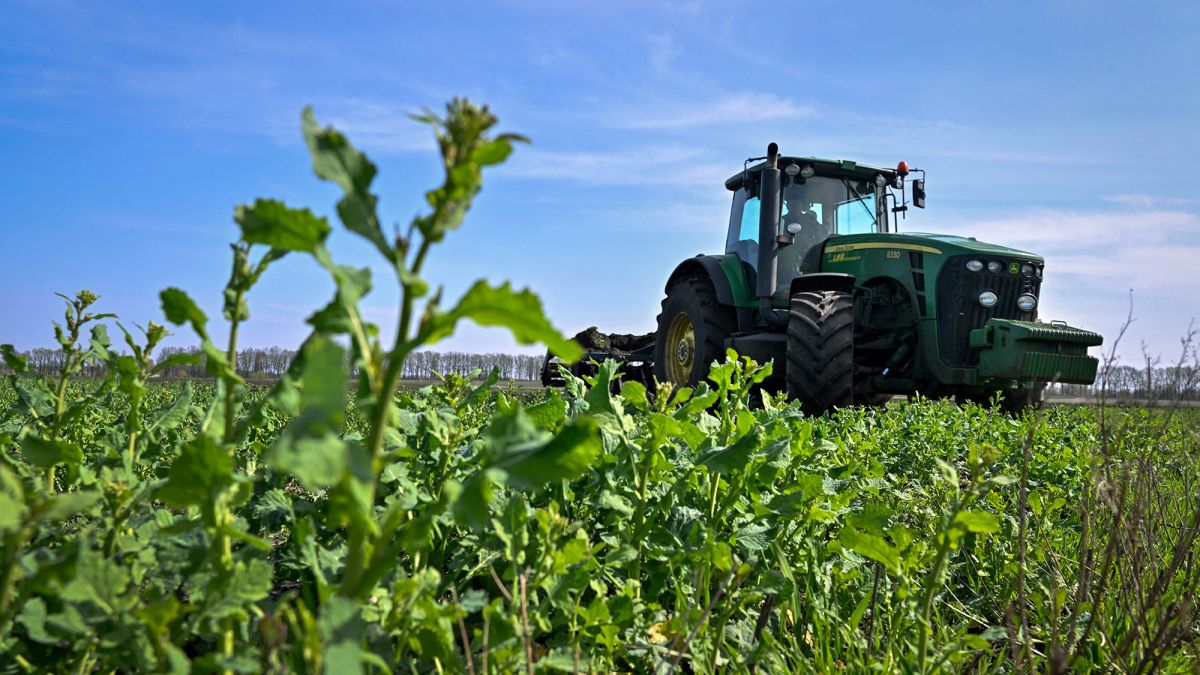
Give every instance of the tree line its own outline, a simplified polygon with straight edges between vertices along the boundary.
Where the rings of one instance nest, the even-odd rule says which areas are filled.
[[[1159,367],[1152,364],[1142,368],[1129,365],[1116,365],[1102,369],[1094,385],[1051,384],[1047,392],[1055,395],[1086,397],[1100,394],[1102,389],[1109,398],[1159,400],[1200,400],[1200,366],[1194,364]],[[476,370],[485,375],[495,367],[503,380],[539,380],[545,357],[500,353],[484,353],[421,351],[411,355],[404,365],[401,376],[406,379],[434,379],[439,374],[468,374]],[[271,347],[241,349],[237,355],[237,372],[252,379],[274,379],[283,374],[296,354],[295,350]],[[165,379],[207,378],[199,348],[164,347],[157,355],[158,361],[177,354],[195,354],[201,362],[168,367],[160,375]],[[42,375],[52,375],[60,371],[65,361],[60,349],[36,348],[21,353],[31,368]],[[103,377],[106,373],[102,364],[91,362],[84,364],[80,374],[85,377]],[[0,373],[11,372],[0,361]]]
[[[497,368],[502,380],[539,380],[545,357],[517,354],[420,351],[413,354],[406,360],[401,376],[406,379],[434,379],[439,374],[457,373],[465,375],[479,369],[483,376]],[[253,379],[274,379],[285,373],[297,352],[289,349],[272,347],[268,348],[247,348],[238,351],[235,368],[240,375]],[[197,363],[171,365],[160,372],[163,379],[186,379],[207,377],[202,355],[198,347],[164,347],[156,353],[156,361],[160,362],[172,356],[183,354],[196,356]],[[41,375],[54,375],[64,366],[65,358],[61,349],[36,348],[21,353],[30,368]],[[79,374],[85,377],[103,377],[106,373],[104,366],[97,362],[87,362]],[[0,374],[12,372],[0,362]]]
[[[1102,366],[1095,385],[1057,385],[1065,396],[1079,393],[1098,394],[1103,390],[1110,397],[1116,398],[1166,401],[1179,400],[1200,400],[1200,365],[1192,364],[1161,367],[1148,366],[1141,369],[1130,365],[1115,365],[1108,368]]]

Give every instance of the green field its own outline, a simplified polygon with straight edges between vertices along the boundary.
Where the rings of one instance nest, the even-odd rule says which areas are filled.
[[[727,363],[712,391],[696,390],[688,401],[651,404],[637,384],[614,397],[604,381],[517,399],[458,381],[401,395],[379,474],[374,512],[389,542],[359,570],[360,590],[345,594],[351,493],[328,480],[343,471],[335,456],[291,439],[285,406],[255,388],[245,399],[256,420],[227,461],[203,432],[215,387],[184,384],[148,387],[134,462],[129,462],[125,397],[88,383],[67,385],[70,400],[96,399],[73,416],[55,443],[12,442],[31,422],[27,403],[39,390],[28,380],[3,388],[5,578],[2,611],[8,672],[49,671],[209,669],[344,672],[357,664],[376,669],[468,671],[513,672],[532,654],[537,671],[670,669],[674,663],[693,671],[787,671],[960,669],[1008,673],[1020,657],[1046,668],[1056,652],[1077,672],[1156,659],[1175,671],[1194,669],[1195,522],[1196,415],[1112,410],[1103,432],[1094,409],[1057,407],[1017,422],[991,410],[923,400],[809,420],[777,399],[749,395],[745,368]],[[1114,517],[1106,471],[1128,492],[1119,518]],[[342,431],[350,444],[366,430],[351,408]],[[1170,567],[1183,532],[1188,564]],[[46,474],[59,458],[56,488],[47,491]],[[1090,579],[1081,576],[1080,552],[1095,569]],[[232,653],[222,653],[226,631],[232,631]]]
[[[45,672],[866,672],[1196,672],[1200,570],[1197,411],[1059,407],[1013,419],[993,409],[924,400],[849,408],[815,419],[758,386],[771,368],[728,356],[695,388],[619,386],[612,361],[588,382],[568,375],[565,390],[528,390],[456,375],[420,389],[399,386],[406,357],[452,333],[460,319],[505,328],[521,343],[540,342],[568,362],[582,351],[552,327],[533,293],[479,281],[452,307],[419,275],[429,250],[460,225],[487,167],[503,161],[521,137],[487,134],[495,119],[488,111],[456,99],[443,119],[429,112],[446,168],[445,183],[425,194],[430,210],[394,239],[384,235],[370,188],[376,168],[340,134],[304,116],[304,133],[317,175],[340,186],[339,218],[392,266],[401,297],[391,345],[358,309],[372,282],[370,270],[337,264],[323,243],[331,228],[325,218],[266,199],[238,209],[231,278],[221,294],[227,333],[221,346],[207,315],[179,288],[159,294],[166,321],[193,332],[211,382],[158,383],[163,369],[200,362],[196,353],[154,358],[167,331],[153,322],[115,346],[90,291],[74,295],[55,334],[65,363],[59,375],[38,375],[9,344],[0,348],[10,374],[0,390],[0,673]],[[283,377],[268,388],[246,383],[233,365],[253,285],[283,255],[306,256],[335,283],[335,295],[308,318],[312,331]]]

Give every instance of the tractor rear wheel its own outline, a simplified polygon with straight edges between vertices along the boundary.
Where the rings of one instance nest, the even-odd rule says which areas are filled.
[[[805,413],[816,416],[833,409],[852,405],[854,398],[854,327],[852,294],[844,291],[799,292],[791,296],[788,322],[786,380],[789,397],[798,400]]]
[[[734,308],[719,303],[709,281],[700,277],[686,277],[672,286],[662,304],[662,310],[659,314],[654,356],[654,375],[660,382],[673,382],[676,386],[693,386],[705,379],[712,362],[723,358],[726,340],[736,329],[737,323]]]

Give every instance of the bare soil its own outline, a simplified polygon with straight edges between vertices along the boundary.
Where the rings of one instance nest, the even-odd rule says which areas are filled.
[[[600,352],[622,356],[654,346],[655,334],[651,333],[641,335],[625,334],[606,334],[599,331],[597,327],[593,326],[586,329],[575,335],[573,339],[579,343],[587,352]]]

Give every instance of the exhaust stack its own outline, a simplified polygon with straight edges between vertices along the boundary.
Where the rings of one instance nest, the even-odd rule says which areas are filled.
[[[773,142],[768,145],[766,161],[766,166],[760,173],[759,191],[760,203],[759,242],[757,256],[756,295],[759,301],[759,312],[762,319],[770,326],[786,325],[786,319],[779,316],[771,306],[771,301],[776,285],[776,258],[777,238],[781,209],[781,193],[782,173],[778,166],[778,145]]]

